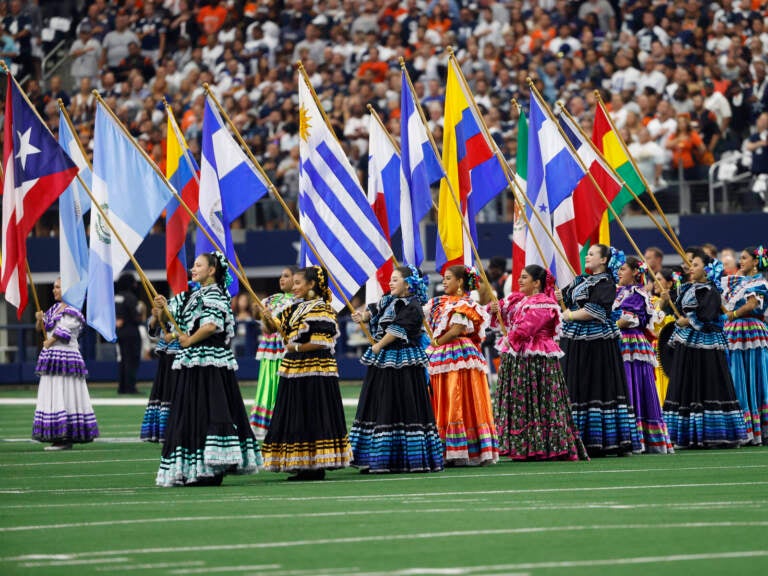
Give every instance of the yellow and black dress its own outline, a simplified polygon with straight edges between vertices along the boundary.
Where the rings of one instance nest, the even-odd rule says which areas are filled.
[[[320,298],[294,303],[277,317],[286,341],[286,352],[279,369],[279,383],[271,423],[262,447],[265,469],[277,472],[295,472],[337,469],[349,467],[352,457],[339,386],[337,363],[334,356],[335,342],[339,335],[335,313],[330,304]],[[320,344],[323,348],[306,352],[295,352],[294,345],[305,343]]]

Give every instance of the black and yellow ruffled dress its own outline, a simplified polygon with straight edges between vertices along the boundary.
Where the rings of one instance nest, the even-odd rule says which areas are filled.
[[[339,385],[337,364],[334,355],[335,342],[339,335],[335,313],[330,304],[321,299],[314,299],[293,304],[277,317],[285,337],[286,351],[278,372],[280,378],[271,423],[262,447],[264,469],[277,472],[295,472],[337,469],[349,466],[352,458]],[[321,349],[305,352],[296,352],[293,345],[308,343],[323,345]]]

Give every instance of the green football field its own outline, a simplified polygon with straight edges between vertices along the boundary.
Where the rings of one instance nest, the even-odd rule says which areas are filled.
[[[607,458],[575,463],[513,463],[505,460],[494,466],[448,470],[437,474],[368,476],[351,469],[329,473],[325,482],[287,483],[285,474],[261,473],[251,476],[227,476],[222,487],[160,488],[153,486],[161,448],[137,440],[143,405],[95,405],[102,438],[66,452],[43,452],[43,445],[29,441],[34,405],[22,403],[35,395],[35,390],[0,391],[0,575],[62,576],[99,574],[224,575],[471,575],[718,574],[759,574],[768,572],[768,447],[681,452],[674,455]],[[114,388],[92,390],[95,401],[115,399]],[[344,396],[354,400],[359,388],[345,385]],[[253,397],[253,387],[242,388],[245,399]]]

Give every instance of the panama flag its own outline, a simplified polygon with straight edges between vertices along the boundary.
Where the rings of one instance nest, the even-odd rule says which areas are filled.
[[[519,291],[519,277],[526,264],[526,253],[527,231],[525,220],[522,216],[522,210],[527,210],[524,198],[518,198],[517,191],[527,195],[528,149],[528,123],[524,112],[521,109],[518,121],[516,164],[516,182],[518,186],[515,196],[512,243],[513,243],[511,286],[513,291]]]
[[[396,203],[407,191],[407,186],[401,167],[401,160],[387,134],[374,116],[370,114],[368,181],[368,201],[372,208],[388,242],[396,229],[395,221],[397,217],[390,214],[396,211]],[[394,267],[393,259],[389,258],[366,283],[366,304],[378,302],[383,294],[389,292],[389,280]],[[413,227],[410,222],[403,222],[404,229]],[[404,220],[410,220],[410,211],[406,211]]]
[[[199,198],[199,169],[175,120],[172,110],[168,106],[167,113],[166,167],[166,176],[171,184],[179,193],[183,201],[193,213],[198,210]],[[177,294],[186,290],[188,277],[185,240],[191,217],[187,211],[183,208],[174,196],[166,207],[166,258],[167,278],[171,291]]]
[[[504,170],[493,151],[493,144],[487,140],[482,130],[482,120],[474,107],[461,79],[457,62],[452,56],[449,61],[445,99],[442,163],[446,171],[446,178],[441,181],[438,206],[438,236],[436,246],[436,269],[442,273],[447,266],[458,264],[471,265],[473,260],[471,241],[476,243],[475,220],[481,209],[507,186]],[[462,219],[467,223],[472,239],[466,236]]]
[[[78,169],[74,162],[70,159],[24,97],[12,76],[8,73],[4,123],[3,164],[4,168],[2,214],[2,266],[0,276],[0,292],[5,293],[6,301],[17,308],[17,317],[20,318],[27,304],[26,268],[27,264],[26,239],[41,216],[65,190],[77,173]]]
[[[585,173],[570,151],[554,120],[545,112],[545,105],[535,93],[531,94],[528,157],[528,196],[545,223],[551,227],[549,231],[565,254],[571,266],[578,272],[580,268],[578,243],[576,239],[573,202],[573,192]],[[548,237],[536,218],[529,216],[531,227],[547,259],[544,263],[537,262],[540,258],[530,233],[526,246],[527,261],[538,263],[553,272],[559,285],[565,285],[573,281],[573,273],[550,241],[542,243],[541,239]]]
[[[223,251],[232,265],[236,266],[236,258],[231,233],[231,224],[248,208],[268,193],[268,183],[231,135],[217,111],[215,104],[208,95],[205,104],[202,135],[202,149],[199,194],[199,220],[202,226],[217,243],[213,245],[201,229],[197,230],[195,255],[216,250]],[[239,290],[238,278],[233,275],[233,281],[229,288],[229,293],[234,296]]]
[[[62,300],[80,310],[84,303],[87,286],[88,260],[88,248],[84,220],[84,216],[91,208],[90,198],[80,181],[75,178],[59,198],[60,258],[60,272]],[[61,109],[59,121],[59,143],[78,167],[80,177],[90,191],[92,187],[92,172],[88,161],[84,155],[76,135],[72,131],[65,112]]]
[[[344,150],[331,131],[315,101],[306,76],[302,72],[299,76],[300,158],[299,219],[301,228],[319,255],[329,274],[336,281],[347,301],[359,290],[392,255],[390,245],[372,209]],[[321,264],[313,252],[302,242],[302,263],[307,264]],[[338,312],[345,304],[336,284],[331,282],[330,287],[334,294],[333,306]]]
[[[402,169],[405,181],[398,196],[397,215],[402,222],[401,229],[403,244],[402,260],[404,264],[412,264],[417,267],[421,266],[424,257],[419,228],[420,222],[432,209],[433,204],[431,185],[441,179],[444,175],[443,169],[431,143],[426,127],[420,116],[414,96],[411,90],[406,71],[403,70],[401,80],[401,149]],[[392,222],[396,227],[399,222]]]
[[[109,341],[116,341],[115,323],[114,282],[157,220],[173,195],[166,180],[140,151],[135,142],[99,102],[96,109],[94,137],[93,195],[101,210],[92,214],[90,225],[90,247],[87,298],[87,323]],[[114,228],[122,241],[116,238],[102,212]]]

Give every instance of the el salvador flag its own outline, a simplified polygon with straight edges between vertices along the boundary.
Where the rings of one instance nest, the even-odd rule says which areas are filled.
[[[230,227],[233,221],[268,192],[268,185],[258,170],[230,134],[217,111],[214,103],[207,96],[205,105],[202,135],[202,152],[199,191],[199,219],[202,226],[215,241],[214,246],[202,231],[198,229],[196,239],[196,255],[217,250],[224,252],[232,267],[236,265],[234,246],[232,241]],[[229,288],[230,295],[235,295],[239,289],[237,278],[233,273],[233,281]]]
[[[348,301],[357,291],[392,255],[390,246],[343,149],[329,128],[315,102],[305,76],[299,74],[300,133],[300,176],[299,211],[301,228],[321,257],[329,275],[335,279]],[[312,252],[302,242],[302,263],[321,264]],[[333,306],[338,311],[345,305],[335,285],[331,281],[329,285],[335,296]]]
[[[94,209],[90,226],[90,253],[89,257],[87,322],[108,341],[116,341],[115,324],[114,282],[130,259],[128,252],[134,253],[159,217],[173,195],[169,185],[139,150],[134,141],[121,129],[99,101],[96,112],[94,140],[93,196],[122,240],[121,245],[100,213]]]
[[[75,178],[59,199],[60,247],[60,268],[62,300],[77,309],[82,309],[86,294],[88,275],[88,248],[83,217],[91,208],[90,198],[80,182]],[[88,188],[92,189],[92,173],[88,161],[84,156],[76,136],[72,133],[64,111],[60,111],[59,130],[59,143],[78,167],[80,177]]]
[[[398,198],[397,206],[399,214],[408,214],[409,218],[408,226],[404,222],[401,233],[403,241],[403,262],[419,267],[423,261],[424,257],[419,228],[419,222],[432,210],[433,202],[430,186],[443,177],[444,172],[428,136],[427,129],[418,112],[405,70],[403,69],[401,83],[401,147],[402,169],[406,184]]]

